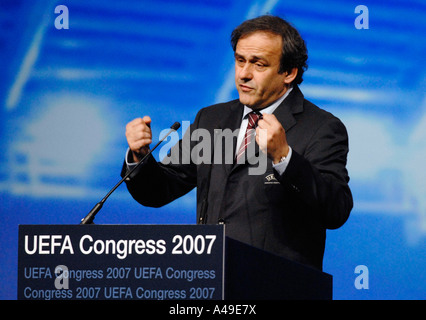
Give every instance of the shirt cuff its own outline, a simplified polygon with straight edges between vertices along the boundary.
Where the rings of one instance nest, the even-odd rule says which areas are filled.
[[[293,148],[289,147],[289,151],[287,156],[284,161],[280,162],[276,164],[273,163],[273,168],[280,174],[278,175],[282,175],[285,171],[288,165],[292,155],[292,149]]]
[[[132,162],[134,161],[131,153],[130,148],[127,148],[126,154],[125,156],[125,160],[128,170],[130,170],[138,164],[137,162]]]

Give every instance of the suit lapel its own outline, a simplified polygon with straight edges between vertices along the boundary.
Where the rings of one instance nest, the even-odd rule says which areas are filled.
[[[230,106],[227,110],[223,110],[223,114],[222,119],[219,125],[219,129],[226,130],[231,130],[234,134],[235,130],[239,129],[241,125],[242,118],[244,107],[237,99],[234,104],[230,105]],[[224,138],[222,141],[222,164],[224,168],[228,175],[234,164],[232,163],[226,163],[226,152],[232,152],[232,159],[236,158],[235,157],[235,152],[237,140],[237,135],[233,135],[232,142],[232,150],[229,150],[229,148],[226,148],[226,142]]]
[[[295,120],[294,114],[303,112],[303,105],[304,97],[298,86],[294,86],[293,89],[288,96],[276,109],[273,114],[274,114],[285,130],[286,132],[290,130],[296,123],[296,118]]]
[[[220,128],[220,129],[224,129],[228,128],[232,130],[234,130],[239,128],[241,124],[244,106],[237,100],[235,100],[228,108],[223,110],[222,119],[219,124]]]

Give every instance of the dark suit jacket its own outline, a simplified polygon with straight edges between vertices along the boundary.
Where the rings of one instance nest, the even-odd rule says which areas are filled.
[[[345,167],[348,153],[348,139],[346,129],[339,119],[306,100],[296,85],[289,95],[274,112],[286,132],[288,142],[293,150],[292,157],[283,175],[279,175],[272,167],[272,161],[268,159],[267,171],[261,175],[248,175],[249,164],[238,165],[222,163],[206,164],[182,163],[182,158],[166,165],[157,162],[151,157],[142,167],[139,172],[126,182],[129,192],[137,201],[146,206],[158,207],[168,203],[197,187],[197,221],[204,210],[206,217],[205,223],[214,224],[224,220],[227,236],[290,259],[321,269],[325,245],[326,230],[340,227],[347,220],[353,205],[351,192],[348,186],[349,177]],[[243,105],[237,100],[215,105],[200,110],[188,131],[204,128],[214,137],[214,129],[229,129],[234,130],[240,127],[243,110]],[[182,140],[172,148],[172,155],[177,150],[180,157],[184,154],[192,151],[199,142],[183,143],[189,136],[189,131]],[[126,172],[125,164],[121,175]],[[227,143],[222,143],[223,149]]]

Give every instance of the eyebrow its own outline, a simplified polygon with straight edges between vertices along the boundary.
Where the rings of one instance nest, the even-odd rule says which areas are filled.
[[[268,61],[265,57],[259,56],[250,56],[248,59],[244,56],[236,52],[234,54],[235,59],[236,58],[243,58],[250,61],[257,61],[261,60],[266,62],[267,64],[268,62]]]

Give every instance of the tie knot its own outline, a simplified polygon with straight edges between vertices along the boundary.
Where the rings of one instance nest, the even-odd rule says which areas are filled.
[[[253,111],[248,114],[248,129],[252,129],[256,128],[258,122],[262,115],[259,112]]]

